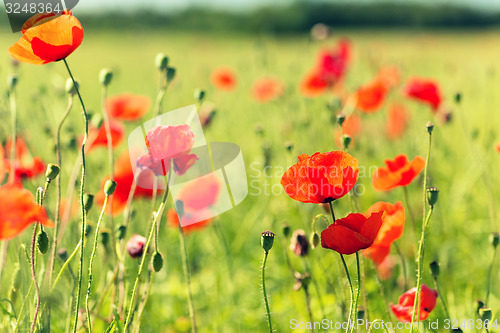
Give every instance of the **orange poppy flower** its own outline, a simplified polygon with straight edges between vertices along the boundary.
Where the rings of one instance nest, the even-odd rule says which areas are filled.
[[[354,144],[354,138],[361,132],[362,128],[362,121],[360,115],[356,113],[354,113],[347,117],[342,125],[342,132],[338,127],[335,133],[335,140],[338,146],[341,148],[343,147],[342,137],[342,133],[351,137],[352,141],[351,144],[351,148]]]
[[[344,218],[338,219],[321,232],[321,243],[323,248],[331,249],[339,253],[348,255],[371,246],[376,238],[382,223],[382,218],[383,212],[377,212],[372,214],[368,218],[361,214],[353,213]]]
[[[400,73],[397,67],[393,66],[386,66],[388,67],[383,67],[379,69],[377,76],[377,77],[386,82],[386,83],[389,87],[393,87],[398,85],[400,81]]]
[[[500,143],[497,143],[495,146],[496,151],[500,153]]]
[[[358,162],[354,157],[347,153],[342,151],[333,151],[326,153],[316,153],[311,156],[305,154],[298,156],[299,162],[290,167],[282,176],[281,183],[285,191],[292,199],[306,203],[326,203],[331,202],[346,195],[354,186],[358,177]]]
[[[0,184],[3,183],[7,170],[4,160],[4,150],[1,144],[0,145]]]
[[[410,98],[418,100],[431,106],[433,111],[436,112],[441,104],[442,100],[440,89],[438,85],[435,81],[429,79],[413,78],[407,82],[405,89],[405,94]]]
[[[130,158],[128,150],[126,150],[120,155],[115,164],[114,175],[114,180],[117,182],[117,186],[113,195],[112,206],[113,215],[115,216],[121,214],[125,208],[130,192],[132,185],[135,180],[133,170],[130,163]],[[144,197],[151,198],[153,195],[153,187],[155,175],[150,169],[143,169],[139,175],[136,181],[141,184],[151,184],[145,188],[137,186],[135,191],[134,198]],[[100,190],[96,198],[97,203],[102,206],[105,198],[103,191]],[[106,179],[101,182],[101,187],[103,190]],[[157,191],[161,194],[161,189]]]
[[[108,145],[106,129],[104,121],[99,128],[91,127],[89,130],[88,138],[89,136],[88,152],[96,148],[102,147],[107,148]],[[112,146],[115,148],[119,146],[123,142],[125,129],[123,124],[116,121],[110,120],[109,124],[110,126],[111,138]]]
[[[235,89],[237,84],[236,76],[233,70],[229,68],[220,68],[213,71],[211,77],[212,82],[218,89],[227,91],[231,91]]]
[[[211,218],[202,221],[194,220],[193,219],[192,215],[188,213],[187,215],[183,216],[183,219],[185,224],[182,228],[185,233],[188,233],[205,228],[207,226],[211,223],[213,219]],[[179,219],[175,209],[172,208],[167,211],[167,219],[171,226],[176,227],[179,225]]]
[[[139,119],[143,117],[151,107],[151,101],[147,96],[130,94],[131,93],[124,93],[124,94],[113,96],[107,99],[105,108],[109,116],[113,118],[123,120],[134,121]]]
[[[302,95],[309,97],[316,97],[324,93],[329,87],[329,84],[321,74],[316,72],[311,72],[303,79],[300,85],[299,89]]]
[[[369,248],[363,251],[364,255],[371,258],[376,264],[381,264],[389,254],[392,243],[401,237],[404,231],[405,211],[402,202],[397,202],[393,205],[387,202],[377,202],[370,207],[365,215],[367,217],[376,212],[383,212],[382,221],[382,225],[374,242]]]
[[[411,322],[412,318],[413,310],[416,294],[417,288],[415,287],[402,294],[399,298],[399,302],[395,305],[391,303],[391,308],[397,319],[402,322]],[[427,319],[431,311],[435,308],[438,295],[437,290],[430,289],[424,283],[421,288],[420,299],[420,317],[418,321],[423,321]]]
[[[285,87],[283,83],[276,79],[272,78],[263,78],[256,81],[253,86],[252,92],[255,99],[260,102],[267,102],[275,99],[279,97],[284,93]]]
[[[66,11],[60,14],[50,13],[40,13],[27,20],[23,26],[21,31],[23,35],[16,43],[9,48],[9,52],[13,58],[23,62],[34,64],[44,64],[61,60],[69,56],[82,42],[84,34],[83,28],[80,22],[73,16],[71,11]]]
[[[407,186],[412,182],[425,167],[425,161],[422,157],[418,156],[413,159],[413,161],[409,162],[408,158],[405,154],[400,154],[393,159],[395,160],[385,160],[386,167],[379,167],[374,173],[372,179],[372,183],[375,190],[382,191],[390,190],[400,186]]]
[[[408,126],[409,120],[409,115],[406,109],[403,105],[399,104],[393,104],[389,110],[386,126],[386,130],[387,136],[391,139],[396,139],[402,136],[406,130]]]
[[[40,157],[33,157],[30,153],[26,144],[26,143],[22,137],[17,137],[16,142],[15,172],[13,180],[16,182],[20,182],[25,179],[33,178],[44,173],[46,167],[44,163]],[[11,167],[11,162],[10,158],[11,150],[11,139],[6,144],[5,150],[4,161],[6,168],[10,173]]]
[[[355,94],[356,107],[362,111],[368,113],[376,112],[381,108],[389,90],[388,85],[386,81],[379,78],[376,78],[358,89]]]
[[[45,209],[41,206],[36,204],[34,195],[29,191],[25,189],[19,184],[14,183],[12,184],[7,184],[0,187],[0,240],[6,240],[18,236],[25,228],[34,223],[39,222],[45,226],[50,227],[54,226],[53,222],[48,218]]]

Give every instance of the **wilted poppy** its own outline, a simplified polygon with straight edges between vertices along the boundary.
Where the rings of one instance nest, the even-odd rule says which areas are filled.
[[[377,235],[382,224],[382,212],[378,212],[370,215],[368,218],[361,214],[353,213],[344,218],[338,219],[321,233],[321,244],[323,248],[331,249],[341,254],[352,254],[360,250],[370,247],[373,243]]]
[[[107,136],[105,123],[103,122],[98,129],[94,127],[89,128],[88,139],[88,150],[89,152],[94,149],[100,147],[108,148]],[[110,128],[112,146],[115,148],[119,146],[123,141],[125,129],[123,124],[117,121],[110,120],[109,124]]]
[[[129,255],[133,258],[137,258],[142,256],[144,251],[145,246],[147,242],[146,238],[137,234],[134,234],[129,240],[127,243],[126,248]]]
[[[17,137],[16,142],[15,164],[14,167],[15,171],[14,174],[13,181],[19,182],[25,179],[33,178],[44,173],[45,171],[45,165],[40,157],[33,157],[29,151],[25,141],[22,137]],[[11,149],[12,141],[7,141],[5,149],[4,162],[6,168],[10,173],[11,167]]]
[[[393,205],[387,202],[377,202],[370,207],[365,215],[367,217],[376,212],[383,212],[382,219],[382,225],[373,244],[362,253],[371,258],[376,264],[381,264],[389,254],[392,243],[401,237],[404,231],[405,211],[402,202],[397,202]]]
[[[441,93],[438,84],[434,81],[429,79],[415,78],[411,78],[407,83],[405,89],[405,94],[409,97],[418,100],[431,106],[434,112],[437,111],[442,102]]]
[[[193,147],[195,140],[195,136],[188,125],[180,125],[176,126],[158,126],[148,131],[146,138],[146,144],[148,149],[147,153],[138,158],[137,165],[139,167],[147,168],[155,172],[155,174],[165,176],[168,172],[172,160],[174,171],[179,175],[183,175],[198,159],[197,155],[188,153]]]
[[[256,81],[253,86],[252,91],[254,97],[257,101],[262,102],[267,102],[275,99],[279,97],[283,94],[285,88],[284,84],[277,79],[273,78],[263,78]]]
[[[213,71],[211,76],[211,80],[215,87],[221,90],[230,91],[235,89],[237,84],[236,75],[232,69],[228,68],[220,68]]]
[[[137,120],[143,117],[145,113],[147,113],[150,108],[151,104],[150,100],[147,96],[130,94],[131,93],[124,93],[124,94],[113,96],[107,99],[105,107],[107,112],[109,116],[116,119],[132,121]]]
[[[33,64],[44,64],[64,59],[70,55],[82,42],[84,34],[81,23],[72,15],[71,11],[66,11],[60,14],[50,13],[40,13],[27,20],[23,26],[21,31],[23,35],[16,43],[9,48],[9,52],[11,56],[20,61]]]
[[[23,188],[20,184],[12,183],[0,187],[0,240],[6,240],[18,236],[25,228],[34,223],[38,222],[45,226],[50,227],[54,226],[53,222],[48,218],[45,209],[41,206],[36,204],[34,195],[29,191]]]
[[[385,160],[386,167],[379,167],[374,173],[372,179],[372,183],[375,190],[382,191],[390,190],[400,186],[407,186],[412,182],[425,167],[425,160],[419,156],[415,157],[410,163],[407,156],[402,153],[394,158],[394,160]]]
[[[402,294],[399,298],[399,302],[395,305],[391,303],[391,308],[393,312],[399,321],[404,322],[411,322],[416,294],[417,288],[415,287]],[[437,290],[430,289],[424,283],[421,288],[420,299],[420,319],[414,318],[418,321],[423,321],[427,319],[430,313],[435,307],[438,294]]]
[[[355,92],[356,108],[364,112],[369,113],[375,112],[379,110],[383,104],[387,95],[389,88],[387,82],[379,78],[377,78],[362,86]]]
[[[406,130],[408,126],[409,120],[409,115],[406,109],[403,105],[399,104],[394,104],[390,107],[389,111],[386,126],[386,130],[387,136],[391,139],[396,139],[402,136]]]
[[[316,153],[311,156],[305,154],[298,156],[299,162],[290,167],[282,176],[281,183],[287,195],[295,200],[307,203],[326,203],[331,202],[346,195],[354,186],[358,177],[358,162],[354,157],[347,153],[342,151],[333,151],[326,153]]]

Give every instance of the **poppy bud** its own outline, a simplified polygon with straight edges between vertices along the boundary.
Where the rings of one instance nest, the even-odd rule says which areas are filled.
[[[452,332],[464,332],[459,328],[454,328],[453,327]]]
[[[292,142],[290,141],[286,141],[285,144],[285,149],[289,152],[291,152],[292,151],[294,146]]]
[[[9,89],[10,90],[12,91],[16,86],[18,82],[18,78],[17,74],[11,74],[10,76],[9,74],[7,81]]]
[[[479,314],[479,310],[483,307],[484,307],[485,304],[484,303],[482,300],[476,300],[476,313]]]
[[[429,120],[426,124],[426,128],[429,134],[431,134],[433,130],[434,126],[434,124],[430,121]]]
[[[462,98],[462,94],[459,92],[457,92],[454,97],[454,99],[456,104],[460,104]]]
[[[96,128],[101,128],[104,122],[104,117],[99,114],[95,115],[92,115],[91,120],[92,125]]]
[[[158,53],[156,56],[155,60],[155,64],[157,68],[161,71],[165,70],[167,68],[169,60],[169,58],[162,53]]]
[[[312,249],[315,249],[320,243],[320,237],[315,231],[311,236],[310,242],[311,244]]]
[[[491,233],[489,238],[490,242],[491,245],[496,249],[499,244],[500,240],[500,236],[499,233],[495,232],[494,232],[492,233]]]
[[[72,79],[70,78],[68,78],[66,82],[65,88],[66,94],[67,92],[70,96],[74,96],[77,92],[78,87],[79,89],[79,84],[77,80],[76,83],[76,88]]]
[[[100,71],[99,77],[99,81],[101,85],[105,87],[109,85],[111,82],[113,77],[113,73],[111,69],[105,68]]]
[[[428,204],[432,207],[434,206],[438,199],[438,195],[439,191],[436,187],[431,187],[426,190],[427,194],[427,200]]]
[[[155,272],[159,272],[162,269],[163,265],[163,258],[160,252],[156,251],[152,259],[152,265],[155,271]]]
[[[335,112],[341,108],[342,103],[340,99],[336,98],[333,98],[328,101],[327,100],[326,106],[330,111]]]
[[[430,265],[430,267],[433,277],[436,278],[439,276],[440,272],[440,267],[438,262],[437,261],[433,261]]]
[[[116,188],[117,184],[114,180],[107,180],[104,186],[104,192],[106,196],[109,196],[113,194]]]
[[[88,237],[91,233],[93,231],[93,227],[90,223],[89,221],[86,225],[85,233],[85,237]]]
[[[22,270],[21,272],[20,266],[18,262],[15,263],[14,269],[11,274],[12,274],[12,279],[11,286],[8,293],[8,297],[10,301],[14,303],[16,300],[19,293],[19,288],[20,290],[22,279]]]
[[[105,247],[109,244],[110,236],[110,231],[108,229],[104,229],[100,231],[99,236],[101,242]]]
[[[117,225],[115,232],[115,236],[118,240],[122,240],[125,236],[127,228],[125,225],[119,225],[118,227]]]
[[[68,253],[66,248],[62,248],[57,251],[57,254],[62,261],[65,262],[67,261],[68,257]]]
[[[352,140],[352,139],[349,135],[345,135],[345,133],[342,138],[343,144],[344,149],[348,149],[349,146]]]
[[[39,253],[45,254],[48,252],[49,244],[49,239],[47,233],[43,230],[38,234],[37,238],[37,242],[38,250],[41,252]]]
[[[282,226],[282,232],[284,236],[285,237],[287,238],[290,234],[290,230],[291,230],[290,226],[286,223],[283,223]]]
[[[44,193],[44,189],[42,187],[38,187],[36,190],[35,195],[35,199],[38,204],[41,204],[41,201],[43,197]]]
[[[86,212],[87,212],[91,209],[93,205],[93,201],[94,197],[92,194],[88,193],[84,193],[83,200],[83,206]]]
[[[268,230],[262,233],[261,234],[261,245],[265,252],[268,253],[271,248],[272,248],[274,241],[275,234]]]
[[[264,166],[266,167],[270,166],[271,163],[272,151],[270,143],[266,141],[262,144],[262,148],[264,157]]]
[[[205,90],[201,89],[196,89],[194,93],[194,97],[197,103],[202,103],[203,100],[205,96]]]
[[[170,83],[175,77],[176,73],[176,69],[172,67],[167,67],[166,72],[166,77],[167,83]]]
[[[46,174],[45,175],[47,179],[49,182],[55,179],[58,175],[60,171],[60,167],[58,165],[51,163],[50,162],[47,166]]]
[[[147,241],[147,239],[137,234],[134,234],[129,240],[126,247],[129,254],[132,258],[137,258],[143,255],[145,245]]]
[[[292,234],[290,248],[297,256],[305,256],[308,254],[309,250],[309,244],[305,233],[303,229],[298,229]]]
[[[263,124],[258,123],[254,125],[254,132],[259,135],[262,136],[264,133],[264,129],[262,125]]]
[[[344,113],[341,112],[337,114],[336,119],[337,124],[338,124],[341,128],[346,118]]]
[[[491,321],[492,317],[492,312],[490,308],[485,306],[483,306],[483,307],[479,309],[479,314],[483,322],[488,321],[488,322]]]
[[[357,316],[358,320],[363,320],[365,316],[365,311],[363,307],[358,307],[358,311],[357,309],[358,314]]]

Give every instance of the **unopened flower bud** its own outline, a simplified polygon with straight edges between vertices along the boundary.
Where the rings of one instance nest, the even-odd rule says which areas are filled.
[[[197,103],[202,103],[202,102],[204,99],[206,92],[205,94],[205,90],[201,89],[196,89],[194,93],[194,97]]]
[[[456,332],[461,333],[463,332],[462,329],[458,328],[454,328],[453,327],[452,332]]]
[[[360,306],[357,311],[358,311],[358,320],[363,320],[365,316],[365,312],[364,308]]]
[[[37,238],[37,242],[38,250],[41,252],[39,253],[45,254],[48,252],[49,244],[49,239],[47,233],[43,230],[38,234]]]
[[[10,74],[8,77],[7,82],[9,89],[10,90],[12,91],[16,86],[18,82],[18,75],[14,73],[15,74]]]
[[[60,248],[57,252],[58,257],[65,263],[68,258],[68,253],[66,248]]]
[[[292,151],[294,146],[293,144],[294,143],[290,141],[286,141],[285,144],[285,149],[289,152],[291,152]]]
[[[103,69],[102,69],[99,74],[99,81],[101,85],[105,87],[109,85],[111,82],[113,77],[113,73],[111,69],[107,68]]]
[[[79,84],[77,80],[76,83],[76,88],[72,79],[70,78],[68,78],[66,82],[65,88],[66,92],[67,93],[71,96],[75,95],[77,92],[78,87],[79,89]]]
[[[271,248],[272,248],[274,241],[275,234],[268,230],[262,233],[261,234],[261,245],[265,252],[268,253]]]
[[[125,225],[119,225],[118,227],[117,225],[115,232],[115,236],[118,240],[122,240],[125,236],[127,228]]]
[[[483,301],[481,300],[476,300],[475,304],[476,306],[476,313],[479,314],[480,309],[485,305]]]
[[[434,278],[437,278],[439,276],[440,272],[440,266],[438,262],[437,261],[433,261],[430,265],[431,272]]]
[[[341,128],[346,118],[344,113],[341,112],[337,114],[336,119],[337,124],[338,124]]]
[[[313,232],[313,235],[312,233],[310,241],[312,249],[315,249],[320,243],[320,237],[317,232]]]
[[[92,194],[88,193],[84,193],[83,198],[83,206],[86,212],[87,212],[91,209],[93,205],[93,201],[94,197]]]
[[[159,272],[162,269],[163,265],[163,258],[160,252],[156,251],[152,258],[152,265],[155,271],[155,272]]]
[[[155,64],[158,70],[162,71],[166,69],[168,65],[169,59],[167,56],[162,53],[158,53],[156,56],[155,60]]]
[[[305,256],[308,254],[309,250],[309,243],[306,236],[305,232],[301,229],[298,229],[292,234],[290,248],[297,256]]]
[[[92,233],[93,229],[93,224],[92,226],[91,222],[88,222],[86,225],[85,233],[85,237],[87,237]]]
[[[99,234],[99,238],[101,242],[105,247],[109,244],[110,236],[110,230],[108,229],[102,229]]]
[[[455,103],[460,104],[461,102],[462,96],[461,92],[457,92],[454,97]]]
[[[147,241],[147,239],[137,234],[134,234],[129,240],[126,247],[129,254],[132,258],[137,258],[142,256],[143,254],[145,245]]]
[[[348,135],[344,134],[342,138],[343,144],[344,149],[348,149],[349,146],[352,141],[352,138]]]
[[[499,244],[500,240],[500,236],[498,232],[495,232],[491,233],[489,238],[490,242],[491,245],[496,249]]]
[[[287,238],[290,234],[291,229],[289,225],[287,223],[283,223],[282,226],[282,232],[285,238]]]
[[[113,194],[116,188],[117,184],[114,180],[107,180],[104,186],[104,192],[106,196],[109,196]]]
[[[174,80],[174,79],[176,75],[176,69],[172,67],[167,67],[166,72],[166,77],[167,83],[169,83]]]
[[[434,124],[430,121],[429,120],[426,124],[426,128],[429,134],[431,134],[433,130],[434,126]]]
[[[60,171],[60,167],[58,165],[51,163],[50,162],[47,166],[46,173],[45,175],[47,179],[49,182],[55,179],[58,175]]]
[[[491,321],[492,317],[492,312],[490,308],[485,306],[483,306],[483,307],[479,309],[479,314],[483,322],[487,321]]]
[[[431,187],[426,190],[427,194],[427,201],[428,203],[432,208],[438,200],[438,198],[439,190],[435,187]]]

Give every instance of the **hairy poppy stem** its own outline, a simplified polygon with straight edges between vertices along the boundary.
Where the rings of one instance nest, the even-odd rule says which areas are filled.
[[[41,301],[40,296],[40,292],[38,284],[36,275],[35,262],[35,252],[36,240],[38,232],[38,227],[39,223],[37,222],[36,221],[35,225],[32,238],[31,251],[31,271],[36,293],[36,306],[30,332],[33,333],[35,330],[37,319],[38,313],[40,309],[40,305]]]
[[[265,282],[265,271],[268,254],[268,251],[265,251],[264,257],[261,269],[261,276],[262,288],[266,310],[267,319],[268,323],[269,331],[271,333],[273,332],[271,319],[271,315],[267,296]]]
[[[97,248],[100,224],[101,224],[104,214],[106,208],[109,200],[109,195],[106,194],[101,212],[96,226],[94,238],[94,242],[89,264],[88,273],[88,285],[87,292],[85,300],[85,304],[87,315],[87,328],[90,333],[92,332],[92,328],[91,321],[89,303],[89,299],[91,291],[92,278],[93,278],[92,272],[93,264]]]
[[[360,265],[359,252],[360,251],[356,252],[356,257],[358,284],[357,294],[355,300],[353,308],[354,314],[353,323],[357,323],[357,316],[358,312],[357,308],[359,300],[361,287],[361,274]],[[351,332],[355,331],[354,330],[354,324],[351,329]]]
[[[70,69],[66,59],[62,59],[75,88],[82,108],[85,125],[85,131],[84,138],[81,145],[81,154],[82,160],[81,173],[80,196],[81,215],[82,219],[81,232],[80,262],[76,298],[75,315],[73,332],[76,333],[78,324],[80,301],[80,297],[82,286],[83,275],[84,257],[86,222],[86,209],[84,206],[84,201],[85,179],[86,175],[85,154],[85,146],[88,135],[88,117],[84,103],[80,93],[78,85]]]

